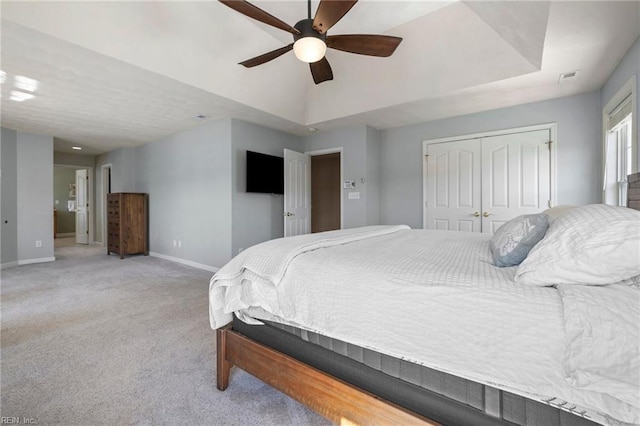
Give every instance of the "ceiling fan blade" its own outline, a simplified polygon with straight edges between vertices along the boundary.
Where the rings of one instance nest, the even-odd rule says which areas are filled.
[[[357,0],[321,0],[315,15],[313,22],[313,28],[320,33],[323,34],[333,26],[354,6]]]
[[[247,60],[240,63],[242,65],[248,68],[263,64],[276,58],[293,49],[293,43],[286,46],[264,54]]]
[[[310,63],[310,69],[315,83],[319,84],[325,81],[333,80],[333,75],[331,67],[325,56],[322,59],[314,63]]]
[[[245,0],[218,0],[223,4],[246,16],[272,26],[289,32],[293,34],[300,34],[300,31],[261,9]]]
[[[327,36],[326,41],[327,47],[352,53],[372,56],[387,57],[392,55],[402,40],[400,37],[381,35],[370,35],[354,34],[352,35],[343,35]]]

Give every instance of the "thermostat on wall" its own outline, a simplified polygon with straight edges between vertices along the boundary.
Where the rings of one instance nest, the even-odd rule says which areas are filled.
[[[343,187],[345,189],[354,189],[355,187],[355,181],[353,180],[346,180],[345,182],[344,180]]]

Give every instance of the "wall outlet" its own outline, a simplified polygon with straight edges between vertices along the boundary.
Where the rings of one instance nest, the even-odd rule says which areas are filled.
[[[42,241],[40,240],[36,240],[35,242],[35,246],[38,248],[42,247]]]
[[[179,248],[183,247],[182,246],[182,244],[181,240],[179,240],[177,241],[178,247]]]
[[[348,195],[348,199],[360,199],[360,192],[349,192]]]
[[[173,246],[176,247],[177,247],[177,240],[173,240]]]

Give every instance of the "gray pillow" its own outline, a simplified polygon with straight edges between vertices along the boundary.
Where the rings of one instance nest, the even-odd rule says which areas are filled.
[[[490,243],[494,265],[500,267],[516,266],[520,264],[527,256],[529,252],[544,236],[549,226],[547,214],[541,213],[539,214],[523,215],[515,218],[507,222],[498,229],[493,236]]]

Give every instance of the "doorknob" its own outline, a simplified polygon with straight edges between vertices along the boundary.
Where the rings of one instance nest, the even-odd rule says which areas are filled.
[[[491,213],[485,212],[483,213],[483,217],[487,218],[488,217],[492,214]]]
[[[480,215],[480,213],[479,212],[476,212],[469,214],[475,217],[479,217]]]
[[[289,212],[285,212],[284,211],[283,216],[287,217],[292,216],[294,216],[294,214]]]

